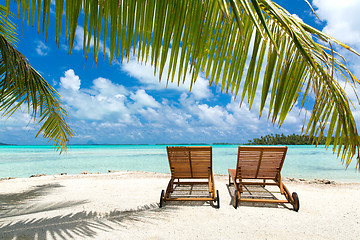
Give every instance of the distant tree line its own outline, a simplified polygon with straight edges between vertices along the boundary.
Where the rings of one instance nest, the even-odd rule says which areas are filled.
[[[247,146],[248,145],[315,145],[316,143],[319,145],[324,145],[326,141],[326,136],[321,137],[320,141],[317,143],[318,139],[313,137],[310,137],[305,135],[301,135],[293,134],[286,136],[283,134],[271,134],[269,135],[262,136],[259,138],[255,138],[252,140],[248,140]],[[334,139],[334,137],[332,137],[331,144],[333,143]]]

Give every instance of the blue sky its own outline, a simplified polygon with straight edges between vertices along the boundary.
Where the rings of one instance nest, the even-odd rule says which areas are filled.
[[[76,134],[69,142],[73,144],[92,143],[122,144],[127,143],[135,144],[204,143],[224,142],[237,143],[246,142],[250,139],[272,133],[300,133],[303,124],[305,111],[296,107],[289,114],[286,121],[280,129],[267,120],[266,114],[259,120],[259,98],[255,99],[254,106],[250,112],[246,103],[240,107],[239,102],[233,100],[232,94],[221,94],[218,87],[209,86],[209,81],[203,76],[199,77],[192,91],[189,93],[189,81],[179,87],[171,83],[167,88],[165,81],[159,83],[158,77],[153,75],[154,70],[149,64],[145,66],[136,62],[136,57],[131,57],[122,64],[116,63],[110,66],[108,56],[103,60],[101,54],[96,65],[91,51],[86,62],[82,54],[82,31],[79,25],[74,49],[71,56],[63,37],[59,47],[55,43],[54,13],[51,15],[47,44],[43,34],[37,34],[36,29],[31,27],[27,30],[19,20],[18,27],[19,42],[17,47],[29,60],[31,64],[62,96],[62,101],[70,116],[68,121]],[[332,35],[360,52],[360,15],[360,2],[355,0],[316,0],[312,2],[316,12],[323,21],[318,21],[304,0],[275,0],[292,14],[295,14],[305,22]],[[34,138],[39,128],[26,112],[19,111],[8,119],[0,118],[0,142],[16,144],[44,144],[48,141],[40,137]],[[359,78],[360,57],[341,51],[349,60],[348,65]],[[354,94],[349,92],[357,107],[353,112],[359,128],[360,110]],[[12,3],[13,10],[16,4]]]

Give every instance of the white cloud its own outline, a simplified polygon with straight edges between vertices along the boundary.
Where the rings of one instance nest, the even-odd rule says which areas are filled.
[[[125,87],[121,85],[114,84],[108,79],[104,79],[106,78],[99,77],[93,81],[93,87],[92,87],[95,91],[99,91],[100,95],[107,97],[115,96],[116,97],[121,97],[121,95],[127,95],[130,93],[129,92]]]
[[[147,65],[137,62],[137,56],[130,57],[129,61],[125,61],[121,66],[121,69],[131,76],[137,79],[147,89],[157,90],[161,90],[170,89],[182,92],[190,92],[191,74],[187,73],[185,78],[185,82],[182,83],[183,78],[181,78],[181,81],[178,85],[178,74],[176,73],[174,77],[174,82],[171,82],[171,78],[167,83],[167,78],[168,74],[170,57],[169,54],[162,75],[162,79],[159,83],[159,71],[154,76],[154,68],[148,64]],[[206,99],[212,96],[212,92],[209,88],[209,81],[200,76],[199,76],[193,86],[191,91],[191,95],[196,99]]]
[[[65,77],[61,77],[60,80],[60,84],[62,88],[67,89],[74,91],[78,91],[80,87],[81,83],[79,77],[75,75],[74,71],[72,69],[68,69],[70,70],[65,71]]]
[[[29,126],[32,125],[33,119],[29,113],[27,111],[27,107],[26,105],[22,105],[14,114],[10,116],[7,115],[3,116],[4,112],[0,112],[0,125],[4,125],[4,126],[12,128],[13,127],[17,128],[18,127],[25,127],[24,125],[26,125],[30,124],[30,125],[26,127],[31,127]]]
[[[360,1],[356,0],[314,0],[312,4],[317,8],[316,12],[322,21],[326,21],[326,25],[323,30],[326,33],[348,45],[359,52],[360,50],[360,24],[359,26],[360,18]],[[347,60],[347,65],[358,79],[360,75],[360,57],[344,49],[337,49]],[[350,99],[356,107],[351,109],[358,127],[360,129],[360,105],[353,89],[349,86],[348,82],[346,88],[344,81],[339,81],[340,85],[344,88]],[[359,84],[357,84],[358,88],[354,90],[359,93]]]
[[[36,43],[36,46],[35,51],[41,56],[46,56],[48,54],[49,50],[50,50],[48,46],[43,43],[42,41],[38,40],[34,42]]]
[[[77,76],[73,69],[68,69],[60,80],[59,90],[64,104],[70,116],[70,124],[77,134],[72,143],[127,143],[144,141],[144,143],[193,142],[245,142],[249,139],[272,132],[277,133],[281,132],[292,133],[294,129],[301,129],[302,120],[296,111],[289,114],[288,119],[281,130],[275,129],[266,117],[267,109],[263,110],[265,117],[258,119],[259,98],[255,98],[252,112],[245,103],[240,109],[238,100],[227,103],[214,102],[210,103],[196,99],[189,93],[184,92],[178,97],[158,100],[151,93],[156,91],[147,91],[143,89],[132,90],[121,85],[115,84],[112,80],[100,77],[93,80],[90,88],[83,88],[80,83],[87,80]]]
[[[137,93],[131,93],[130,98],[135,101],[136,104],[140,106],[156,108],[160,108],[160,104],[151,96],[146,93],[145,90],[141,89],[140,89],[135,92]]]
[[[201,104],[197,105],[197,107],[199,109],[198,114],[199,118],[202,123],[210,123],[219,126],[227,127],[229,126],[226,124],[226,120],[230,117],[227,111],[220,106],[217,105],[213,107],[211,107],[206,104]]]
[[[296,14],[292,14],[292,18],[293,17],[297,20],[303,22],[303,20]]]
[[[105,120],[110,119],[116,122],[130,122],[134,121],[125,105],[126,97],[128,93],[124,87],[120,85],[114,84],[109,80],[104,78],[98,78],[93,81],[93,85],[91,89],[81,89],[81,82],[79,76],[75,75],[74,70],[70,69],[65,72],[65,77],[61,77],[60,89],[59,91],[68,110],[71,114],[71,116],[78,119],[91,120]]]
[[[38,133],[39,129],[35,122],[33,117],[28,113],[28,109],[26,104],[24,104],[9,117],[8,115],[4,116],[4,112],[0,111],[0,143],[17,144],[34,144],[34,136]],[[39,136],[37,141],[40,142],[45,143],[46,141]]]
[[[326,33],[345,43],[350,44],[354,44],[358,48],[360,48],[360,28],[358,23],[360,22],[360,1],[356,0],[314,0],[313,5],[317,8],[316,12],[321,20],[326,21],[326,25],[323,30]]]

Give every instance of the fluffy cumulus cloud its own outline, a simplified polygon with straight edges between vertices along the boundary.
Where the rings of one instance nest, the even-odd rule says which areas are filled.
[[[184,92],[175,97],[167,98],[162,95],[162,99],[149,93],[162,91],[162,89],[148,91],[140,87],[135,89],[128,89],[122,85],[116,84],[111,79],[99,78],[92,80],[92,85],[88,88],[81,88],[81,77],[77,76],[72,69],[68,69],[60,80],[60,93],[63,97],[63,101],[71,117],[72,125],[77,134],[73,141],[81,143],[92,142],[104,143],[141,142],[159,143],[174,142],[243,142],[250,138],[271,132],[280,132],[264,117],[259,119],[258,114],[259,103],[256,99],[251,113],[246,103],[240,108],[239,102],[233,100],[227,103],[211,102],[195,98],[192,93]],[[288,121],[284,123],[285,128],[284,132],[292,133],[294,129],[299,130],[302,123],[297,113],[289,113]]]
[[[326,21],[326,25],[323,31],[345,43],[354,45],[358,48],[360,48],[360,28],[358,23],[360,22],[360,1],[356,0],[314,0],[313,4],[316,8],[316,12],[320,19]]]
[[[75,137],[71,139],[71,143],[178,143],[205,142],[209,143],[218,142],[245,142],[249,139],[270,133],[276,133],[280,132],[287,133],[299,132],[303,118],[303,114],[299,117],[299,112],[297,108],[290,113],[281,130],[273,126],[267,119],[268,110],[265,108],[263,117],[259,119],[258,110],[260,105],[257,97],[250,112],[247,104],[240,105],[239,101],[229,100],[220,102],[194,98],[192,93],[184,91],[176,95],[172,94],[166,95],[162,89],[154,90],[146,90],[140,86],[136,88],[127,88],[123,85],[117,84],[111,79],[102,78],[90,79],[83,79],[70,68],[61,75],[58,90],[62,97],[62,101],[70,117],[69,122],[76,133]],[[32,120],[29,115],[20,111],[4,123],[4,118],[0,122],[0,131],[14,131],[15,138],[19,139],[25,132],[32,141],[38,129],[35,125],[28,123]],[[86,88],[82,86],[82,81],[92,81],[91,85]],[[9,142],[5,140],[0,138],[0,142]]]
[[[360,24],[359,26],[360,18],[360,1],[356,0],[314,0],[312,4],[316,7],[316,12],[320,19],[326,22],[326,24],[323,31],[348,45],[360,53]],[[360,57],[343,49],[337,49],[341,54],[346,57],[348,66],[358,79],[360,78]],[[349,96],[354,105],[352,109],[355,121],[357,122],[357,125],[360,129],[360,104],[353,89],[349,85],[344,82],[340,82]],[[358,87],[355,91],[359,92]]]
[[[155,108],[159,108],[160,106],[160,104],[151,96],[147,94],[145,90],[141,89],[140,89],[135,92],[136,93],[131,93],[130,98],[137,104],[141,107],[143,106]]]
[[[75,75],[74,71],[71,68],[64,73],[65,76],[60,78],[60,84],[63,89],[67,89],[73,91],[78,91],[80,87],[81,83],[79,77]]]
[[[126,97],[128,93],[123,86],[112,83],[109,79],[99,78],[93,80],[93,84],[91,89],[81,89],[81,81],[71,68],[64,73],[65,76],[60,78],[60,85],[61,87],[59,91],[63,98],[63,100],[71,116],[81,120],[106,120],[107,118],[114,119],[118,122],[128,122],[132,120],[125,105]]]

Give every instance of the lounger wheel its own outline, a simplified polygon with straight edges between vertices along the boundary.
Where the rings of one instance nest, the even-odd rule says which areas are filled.
[[[216,190],[216,197],[214,202],[216,202],[216,203],[215,207],[218,208],[220,208],[220,199],[218,190]]]
[[[300,207],[299,199],[297,194],[298,193],[294,192],[292,194],[293,201],[294,201],[292,205],[293,205],[294,211],[298,212]]]
[[[162,190],[161,193],[159,205],[159,206],[161,209],[164,203],[164,190]]]
[[[236,210],[238,206],[238,200],[239,200],[238,196],[238,192],[236,189],[234,192],[234,199],[233,206]]]

